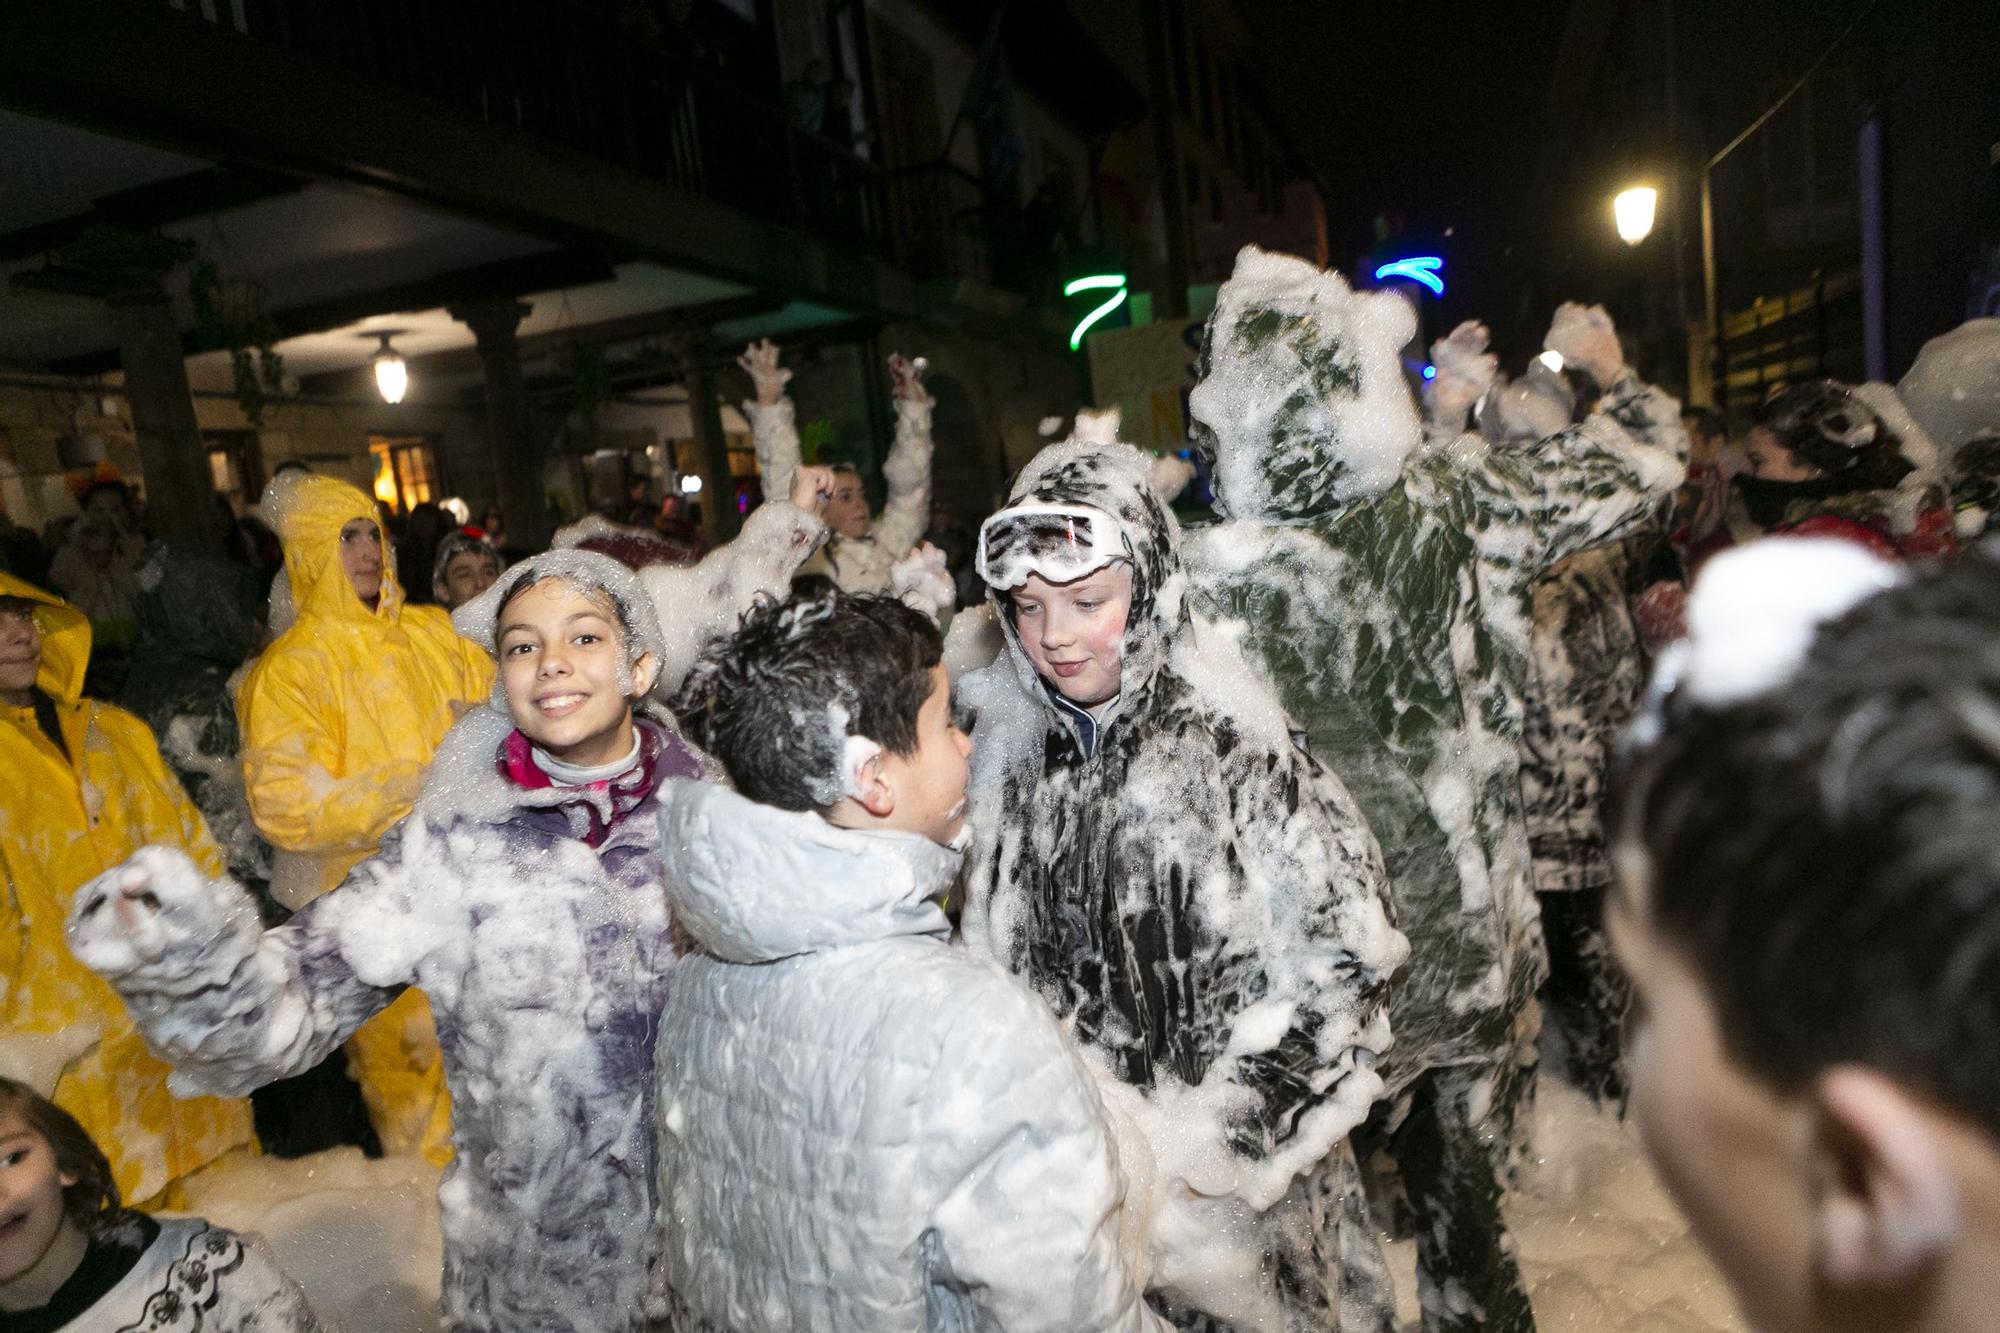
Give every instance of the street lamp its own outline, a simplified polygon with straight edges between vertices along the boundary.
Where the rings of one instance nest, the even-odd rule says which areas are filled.
[[[406,395],[409,381],[407,362],[391,345],[391,339],[399,329],[374,333],[380,340],[380,347],[371,358],[376,385],[383,399],[390,404],[399,404]]]
[[[1617,233],[1627,244],[1637,245],[1651,233],[1654,225],[1658,200],[1658,190],[1650,186],[1633,186],[1622,191],[1613,199],[1613,210]]]

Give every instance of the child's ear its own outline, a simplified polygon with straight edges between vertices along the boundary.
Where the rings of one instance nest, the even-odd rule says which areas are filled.
[[[864,761],[858,764],[849,776],[849,790],[852,797],[871,815],[879,819],[892,815],[896,804],[894,792],[883,773],[882,754],[879,748],[874,748]]]
[[[1835,1291],[1893,1286],[1909,1282],[1942,1257],[1961,1235],[1960,1191],[1946,1142],[1932,1112],[1883,1074],[1857,1066],[1838,1066],[1821,1076],[1814,1087],[1815,1138],[1810,1150],[1810,1200],[1815,1232],[1815,1268],[1820,1281]]]
[[[635,698],[642,698],[649,693],[657,679],[659,667],[658,660],[652,653],[643,653],[632,663],[631,670]]]

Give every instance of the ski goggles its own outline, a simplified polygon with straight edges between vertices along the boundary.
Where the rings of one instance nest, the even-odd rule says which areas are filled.
[[[1006,508],[990,516],[981,526],[976,563],[977,574],[991,587],[1004,591],[1021,586],[1031,574],[1055,584],[1073,582],[1115,561],[1131,561],[1131,551],[1120,522],[1102,511],[1081,506],[1050,504]]]

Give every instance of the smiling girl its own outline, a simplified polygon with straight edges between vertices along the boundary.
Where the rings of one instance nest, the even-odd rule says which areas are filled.
[[[456,1159],[441,1183],[445,1327],[634,1332],[643,1328],[644,1251],[653,1198],[651,1118],[655,1036],[676,954],[662,878],[657,794],[666,779],[706,777],[704,764],[645,699],[671,655],[651,598],[628,568],[597,552],[561,549],[529,560],[455,614],[457,628],[496,655],[499,671],[492,705],[474,710],[445,740],[412,816],[340,885],[276,930],[260,933],[243,892],[228,879],[208,880],[180,854],[152,847],[79,893],[69,932],[76,954],[115,985],[184,1086],[247,1089],[311,1065],[408,987],[425,991],[435,1012],[453,1110]]]
[[[217,1333],[318,1333],[320,1327],[299,1290],[252,1241],[192,1217],[162,1222],[122,1207],[109,1164],[99,1147],[69,1114],[17,1081],[0,1077],[0,1326],[14,1333],[141,1328],[166,1333],[199,1329]]]

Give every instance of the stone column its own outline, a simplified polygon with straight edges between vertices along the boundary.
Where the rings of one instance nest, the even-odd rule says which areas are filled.
[[[740,526],[724,428],[715,383],[715,367],[692,349],[683,358],[689,395],[689,407],[702,480],[702,521],[704,536],[712,549],[734,537]]]
[[[193,406],[181,338],[163,281],[167,274],[194,255],[193,243],[115,227],[94,225],[60,247],[53,263],[14,276],[15,285],[104,300],[113,312],[145,484],[149,521],[155,534],[191,548],[221,554],[224,542],[214,503],[213,479]]]
[[[151,290],[129,289],[109,298],[118,329],[121,364],[146,486],[148,519],[155,535],[185,547],[221,555],[223,534],[218,524],[213,476],[195,413],[183,355],[182,340],[166,292],[155,283]]]
[[[488,432],[496,496],[511,547],[536,553],[547,547],[551,534],[539,451],[536,447],[517,338],[518,324],[533,308],[514,297],[494,297],[453,306],[448,313],[473,331],[484,377]]]

